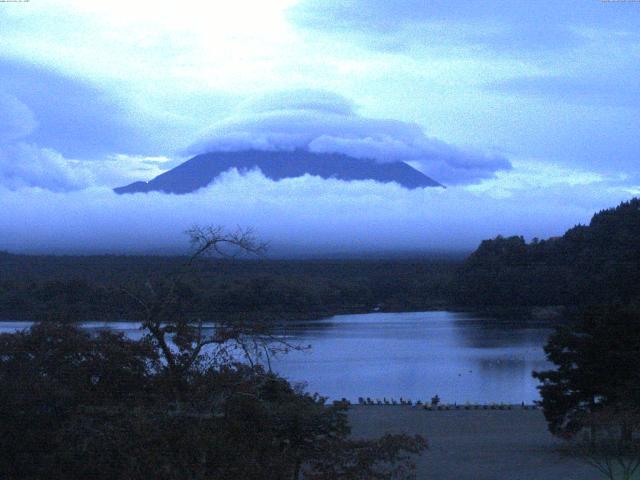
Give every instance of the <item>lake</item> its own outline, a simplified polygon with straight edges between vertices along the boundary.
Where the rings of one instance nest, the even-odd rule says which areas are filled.
[[[437,394],[444,403],[530,403],[540,398],[536,389],[537,381],[531,377],[532,370],[548,368],[542,348],[552,330],[549,324],[516,319],[512,321],[496,320],[467,313],[435,312],[375,313],[337,316],[322,320],[286,323],[275,332],[293,344],[312,345],[309,350],[292,352],[271,361],[273,369],[294,382],[306,381],[308,390],[335,399],[344,397],[354,402],[360,397],[426,400]],[[111,328],[125,332],[132,337],[140,336],[139,324],[124,322],[109,323],[89,322],[82,325],[90,329]],[[30,326],[29,322],[0,322],[0,333]]]

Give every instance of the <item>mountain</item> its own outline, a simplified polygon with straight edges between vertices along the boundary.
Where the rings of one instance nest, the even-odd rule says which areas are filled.
[[[274,180],[298,177],[308,174],[328,178],[334,178],[344,180],[362,180],[369,179],[384,183],[395,182],[409,189],[443,186],[404,162],[379,163],[373,160],[353,158],[342,154],[314,153],[302,150],[290,151],[264,151],[250,150],[237,152],[215,152],[199,155],[162,174],[147,182],[139,181],[113,190],[119,194],[155,191],[162,191],[167,193],[186,194],[206,186],[222,173],[233,168],[243,171],[259,168],[265,176]]]
[[[535,239],[528,244],[523,237],[516,236],[483,241],[479,247],[467,260],[457,274],[453,284],[454,302],[459,305],[478,306],[522,306],[575,305],[640,302],[640,199],[635,198],[616,207],[596,213],[587,226],[579,225],[570,229],[562,236],[544,240]]]

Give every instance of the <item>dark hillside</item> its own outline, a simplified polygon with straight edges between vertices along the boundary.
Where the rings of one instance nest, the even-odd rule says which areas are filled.
[[[457,274],[452,293],[454,302],[461,305],[488,306],[520,306],[583,305],[592,303],[631,302],[640,300],[640,199],[635,198],[614,208],[601,211],[594,215],[588,226],[579,225],[569,230],[561,237],[544,240],[535,239],[527,244],[522,237],[498,237],[493,240],[483,241],[479,247],[469,258]]]

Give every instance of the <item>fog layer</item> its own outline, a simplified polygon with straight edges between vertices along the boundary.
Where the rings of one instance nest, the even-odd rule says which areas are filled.
[[[58,193],[36,188],[0,189],[0,250],[36,253],[179,253],[187,251],[187,239],[183,232],[194,225],[222,225],[232,229],[238,226],[253,228],[260,239],[270,242],[271,256],[286,256],[305,254],[358,254],[388,251],[472,250],[483,239],[503,235],[521,234],[530,238],[558,235],[578,222],[587,222],[595,210],[613,205],[629,196],[624,190],[600,188],[596,196],[592,185],[552,185],[546,188],[520,192],[505,198],[497,198],[486,192],[475,192],[463,188],[406,190],[394,184],[380,184],[370,181],[346,182],[307,176],[275,182],[254,171],[244,176],[232,170],[206,188],[189,195],[169,195],[161,193],[117,195],[107,188],[93,188],[63,193]]]

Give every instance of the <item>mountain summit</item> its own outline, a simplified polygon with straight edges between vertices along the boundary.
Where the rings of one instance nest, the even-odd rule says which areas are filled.
[[[258,168],[266,177],[275,180],[299,177],[306,174],[349,181],[354,180],[372,180],[383,183],[395,182],[408,189],[443,186],[404,162],[379,163],[369,159],[359,159],[342,154],[330,153],[315,153],[302,150],[290,151],[264,151],[251,150],[235,152],[213,152],[199,155],[156,177],[148,182],[139,181],[113,190],[119,194],[155,191],[178,194],[186,194],[208,185],[223,172],[235,168],[242,172]]]

